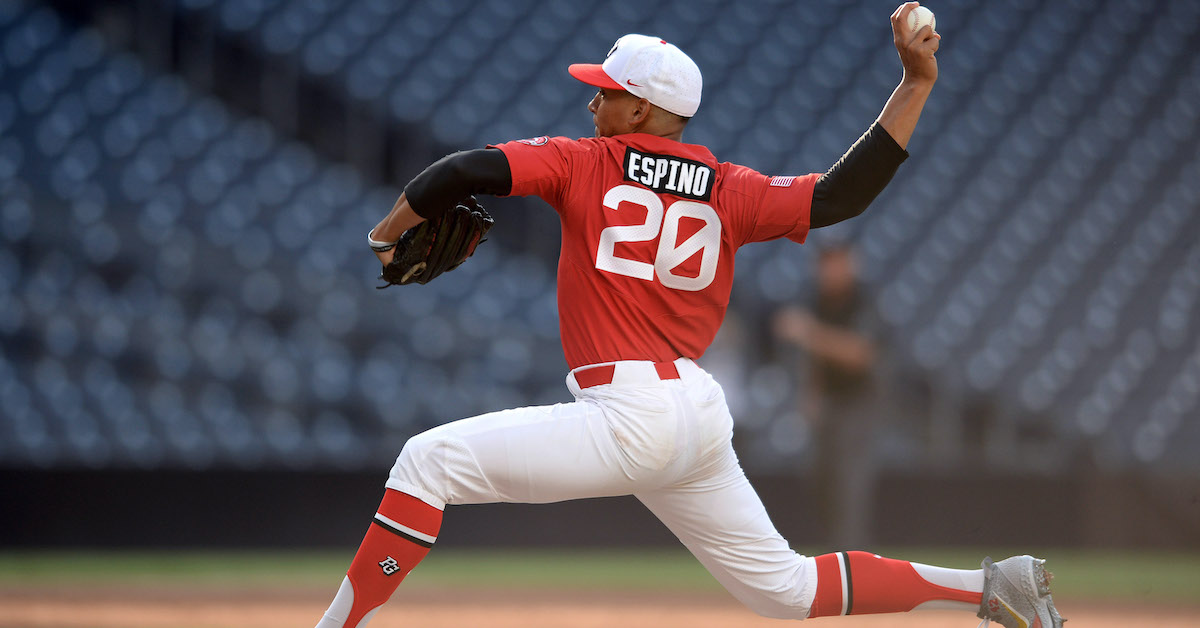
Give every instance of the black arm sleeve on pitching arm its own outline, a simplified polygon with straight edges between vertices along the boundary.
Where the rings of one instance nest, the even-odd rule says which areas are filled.
[[[889,182],[902,162],[907,158],[908,153],[898,145],[885,129],[875,122],[825,174],[820,177],[815,185],[811,207],[810,228],[817,228],[831,225],[861,214]]]
[[[506,195],[511,191],[512,183],[511,172],[507,158],[500,149],[476,149],[450,154],[429,166],[406,186],[405,195],[414,212],[427,220],[435,218],[470,194]]]

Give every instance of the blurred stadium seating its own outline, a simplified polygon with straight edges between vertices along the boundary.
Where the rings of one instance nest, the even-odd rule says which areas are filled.
[[[659,34],[691,53],[706,75],[705,103],[685,139],[707,145],[721,158],[774,174],[824,171],[871,122],[900,75],[886,20],[895,2],[716,2],[402,2],[387,0],[151,0],[115,5],[24,0],[0,3],[0,465],[15,467],[353,468],[386,465],[410,434],[445,420],[507,407],[567,400],[554,311],[553,251],[498,237],[450,278],[422,288],[376,292],[361,239],[420,166],[450,150],[542,134],[591,135],[587,88],[565,75],[567,63],[598,59],[626,31]],[[982,454],[994,463],[1061,473],[1082,464],[1200,474],[1200,225],[1200,3],[1081,0],[986,3],[950,0],[934,5],[943,39],[940,79],[898,178],[867,213],[844,229],[857,243],[889,337],[893,395],[909,400],[918,380],[930,397],[896,405],[895,442],[883,444],[892,464],[921,466],[933,452],[968,455],[963,432],[982,430]],[[785,468],[808,444],[795,419],[794,379],[786,362],[758,355],[753,331],[769,311],[809,290],[810,248],[772,242],[742,251],[731,319],[710,362],[728,387],[750,467]]]

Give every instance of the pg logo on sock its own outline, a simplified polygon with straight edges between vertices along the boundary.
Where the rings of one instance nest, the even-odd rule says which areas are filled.
[[[400,571],[400,567],[396,560],[390,556],[387,556],[385,560],[378,563],[385,575],[390,576]]]

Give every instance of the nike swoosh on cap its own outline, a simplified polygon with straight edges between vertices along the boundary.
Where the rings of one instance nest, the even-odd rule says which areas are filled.
[[[627,79],[626,82],[629,85],[637,87],[643,87],[643,85],[639,85],[634,83],[630,80]]]

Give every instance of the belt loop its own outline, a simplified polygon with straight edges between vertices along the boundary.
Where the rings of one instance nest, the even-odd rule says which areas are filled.
[[[680,376],[674,362],[656,362],[654,366],[660,380],[667,380],[680,379]]]

